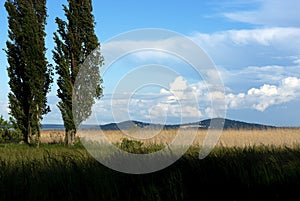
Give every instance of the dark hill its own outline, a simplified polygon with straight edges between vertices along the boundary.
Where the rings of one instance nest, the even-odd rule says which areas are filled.
[[[211,123],[211,119],[207,119],[202,121],[191,123],[185,124],[169,125],[165,125],[146,123],[138,121],[126,121],[118,123],[112,123],[100,126],[102,130],[125,130],[137,128],[144,128],[155,129],[164,127],[166,129],[175,129],[180,127],[187,128],[192,128],[207,129],[211,127],[214,127],[214,125],[210,125]],[[224,129],[261,129],[274,128],[273,126],[263,125],[262,124],[248,123],[240,121],[231,120],[229,119],[215,118],[213,122],[217,122],[217,126],[224,124]]]

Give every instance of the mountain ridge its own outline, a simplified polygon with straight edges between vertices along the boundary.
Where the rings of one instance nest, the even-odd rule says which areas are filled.
[[[190,123],[176,124],[167,124],[167,125],[151,123],[143,122],[134,120],[130,120],[117,123],[110,123],[102,125],[83,125],[79,128],[85,130],[89,129],[96,130],[94,129],[111,130],[125,130],[137,128],[152,129],[178,129],[179,127],[188,129],[191,128],[205,129],[212,128],[210,124],[212,119],[214,123],[213,127],[217,126],[218,129],[222,124],[224,125],[223,129],[259,129],[261,130],[271,128],[278,128],[275,126],[267,125],[255,123],[250,123],[242,121],[228,119],[218,118],[213,118],[211,119],[207,119],[195,122]],[[42,127],[43,130],[63,130],[65,126],[57,124],[44,124]]]
[[[224,125],[223,129],[257,129],[262,130],[270,128],[278,128],[274,126],[255,123],[249,123],[235,120],[219,118],[212,118],[190,123],[176,124],[168,124],[164,125],[162,124],[148,123],[134,120],[130,120],[117,123],[112,123],[101,125],[85,125],[81,126],[81,129],[91,129],[114,130],[125,130],[137,128],[150,129],[170,129],[187,128],[185,129],[194,128],[203,129],[216,128],[221,129],[222,127],[220,126]],[[210,124],[213,119],[213,125]]]

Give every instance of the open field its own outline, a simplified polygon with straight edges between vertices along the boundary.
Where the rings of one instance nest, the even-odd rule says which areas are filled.
[[[52,200],[107,200],[142,200],[161,200],[165,201],[172,200],[279,200],[291,200],[293,196],[299,196],[300,182],[300,148],[253,147],[241,148],[216,148],[209,156],[202,160],[198,159],[198,149],[192,148],[179,160],[166,169],[146,175],[133,175],[125,174],[111,170],[99,163],[89,155],[83,147],[79,145],[69,148],[59,145],[42,145],[38,148],[17,144],[2,144],[0,148],[0,200],[29,200],[33,201]]]
[[[131,175],[114,171],[102,165],[93,158],[79,142],[73,147],[66,147],[61,144],[41,144],[39,148],[32,147],[22,144],[0,144],[0,200],[86,200],[125,200],[160,200],[164,201],[175,200],[290,200],[299,194],[300,185],[300,129],[274,129],[270,130],[225,130],[214,150],[205,159],[199,160],[199,145],[207,133],[203,130],[198,132],[194,144],[183,157],[170,166],[160,171],[144,175]],[[167,130],[154,137],[145,141],[142,148],[134,149],[122,145],[121,141],[125,136],[117,131],[106,131],[105,136],[112,142],[126,151],[137,153],[149,153],[172,141],[176,135],[175,130]],[[64,131],[42,131],[42,141],[48,143],[59,142],[63,140]],[[89,136],[97,138],[98,134],[94,131],[88,131]],[[147,131],[143,135],[147,137],[154,135],[153,131]],[[184,134],[189,135],[192,130],[185,130]]]
[[[296,146],[300,145],[300,128],[277,128],[279,129],[257,130],[224,130],[217,144],[218,147],[233,147],[262,146],[260,145],[269,146],[284,147],[284,146],[292,148]],[[109,141],[113,143],[120,143],[123,138],[133,139],[138,140],[144,142],[145,145],[150,144],[156,144],[165,145],[170,143],[174,139],[177,134],[177,130],[164,130],[158,133],[154,130],[150,131],[145,130],[142,134],[132,131],[128,131],[128,135],[120,131],[103,131],[104,134]],[[64,131],[52,130],[54,131],[49,130],[47,131],[42,131],[41,136],[41,140],[43,143],[62,142],[64,138]],[[80,131],[80,135],[90,136],[87,138],[95,139],[100,142],[105,140],[99,136],[99,131],[92,130],[90,131]],[[208,132],[204,130],[198,130],[193,145],[202,145],[204,139]],[[184,135],[190,135],[196,131],[190,130],[183,130]],[[132,137],[128,136],[129,135],[137,137]]]

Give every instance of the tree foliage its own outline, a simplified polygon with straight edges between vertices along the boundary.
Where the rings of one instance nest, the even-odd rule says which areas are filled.
[[[22,140],[22,133],[18,130],[13,128],[13,124],[9,121],[5,120],[1,114],[0,119],[0,143],[4,143],[19,142]]]
[[[13,118],[13,124],[24,134],[24,143],[30,143],[33,136],[39,137],[40,131],[40,123],[44,114],[49,112],[50,108],[47,104],[47,97],[52,81],[52,66],[48,64],[45,56],[46,52],[45,43],[45,30],[47,13],[46,4],[46,0],[6,0],[5,7],[8,13],[8,17],[9,31],[8,30],[9,40],[6,42],[7,48],[6,52],[9,66],[8,65],[9,84],[11,91],[9,94],[9,102],[10,114]]]
[[[65,144],[73,144],[74,142],[77,129],[77,126],[91,114],[91,106],[94,104],[95,98],[100,98],[102,94],[102,88],[101,86],[102,80],[99,73],[99,69],[102,64],[103,59],[100,53],[100,45],[97,37],[94,31],[95,24],[92,12],[92,0],[68,0],[68,7],[63,5],[64,13],[65,11],[66,21],[56,17],[56,22],[58,26],[58,30],[54,35],[54,40],[56,44],[55,50],[53,52],[53,58],[56,64],[55,70],[59,76],[57,83],[59,87],[58,92],[58,96],[60,99],[58,106],[61,112],[66,132]],[[86,81],[90,81],[90,84],[97,90],[90,94],[87,87],[84,93],[80,88],[80,84],[76,84],[76,80]],[[77,104],[80,100],[85,102],[74,110],[74,99],[78,99]],[[84,101],[80,99],[84,97]],[[89,55],[93,52],[92,56]],[[77,74],[81,71],[80,75]]]

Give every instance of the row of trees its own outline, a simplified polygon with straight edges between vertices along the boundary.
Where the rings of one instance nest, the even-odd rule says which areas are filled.
[[[59,88],[57,92],[60,101],[58,105],[62,115],[66,132],[65,143],[71,146],[74,142],[76,133],[76,123],[73,118],[72,101],[73,95],[75,91],[75,81],[80,68],[83,63],[90,53],[100,45],[94,31],[95,22],[92,12],[92,0],[68,0],[68,6],[63,5],[63,9],[65,13],[66,20],[56,18],[58,29],[54,36],[54,41],[56,45],[53,51],[54,67],[46,60],[45,33],[46,20],[47,16],[46,0],[6,0],[5,7],[8,13],[8,22],[9,26],[7,46],[6,52],[9,65],[7,69],[10,80],[9,84],[11,91],[9,94],[9,105],[12,122],[15,128],[21,131],[25,143],[29,144],[34,142],[39,142],[41,122],[44,115],[51,111],[47,101],[47,95],[53,82],[54,73],[58,74],[58,79],[57,83]],[[102,64],[103,60],[101,55],[97,55],[101,58],[96,66],[96,77],[97,93],[92,95],[91,105],[95,98],[100,98],[102,91],[101,85],[102,81],[99,72],[99,68]],[[90,112],[90,108],[85,108],[87,115],[84,115],[85,119]]]

